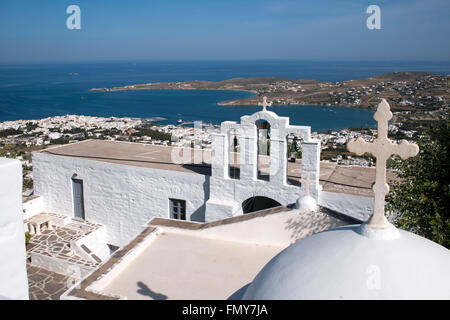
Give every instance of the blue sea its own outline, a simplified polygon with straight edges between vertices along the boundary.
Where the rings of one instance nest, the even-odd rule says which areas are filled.
[[[238,121],[241,116],[255,112],[261,109],[255,106],[236,106],[230,107],[218,106],[217,102],[254,96],[250,92],[227,91],[194,91],[172,90],[101,92],[89,92],[90,88],[121,86],[139,83],[198,80],[208,80],[215,81],[238,77],[262,77],[267,76],[294,79],[307,78],[324,81],[338,81],[369,77],[390,72],[407,71],[423,71],[444,74],[450,74],[450,63],[400,62],[334,62],[312,61],[208,61],[204,62],[93,62],[85,63],[0,65],[0,121],[24,119],[38,119],[57,115],[76,114],[80,115],[128,117],[163,117],[168,119],[160,123],[176,123],[178,119],[217,124],[225,120]],[[372,127],[376,125],[370,110],[336,107],[310,106],[274,106],[269,109],[282,116],[290,116],[290,124],[311,125],[313,131],[333,130],[351,127]]]

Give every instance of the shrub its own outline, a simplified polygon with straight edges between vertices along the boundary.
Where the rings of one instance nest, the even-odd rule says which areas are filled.
[[[450,122],[449,118],[440,121],[439,125],[419,141],[420,154],[407,160],[393,159],[392,166],[396,171],[400,180],[393,183],[390,193],[387,198],[387,207],[392,212],[397,212],[398,216],[393,218],[396,225],[406,230],[411,231],[438,243],[450,249]]]
[[[31,239],[31,236],[29,232],[26,232],[25,235],[25,244],[28,244],[30,239]]]

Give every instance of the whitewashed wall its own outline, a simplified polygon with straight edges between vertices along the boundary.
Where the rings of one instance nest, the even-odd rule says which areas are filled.
[[[205,203],[209,194],[209,176],[191,173],[156,169],[109,163],[72,157],[66,157],[40,153],[33,153],[33,169],[35,189],[35,194],[42,196],[44,200],[44,206],[47,211],[74,216],[72,193],[72,176],[76,173],[76,179],[83,179],[85,215],[86,220],[106,225],[108,243],[119,246],[124,245],[136,235],[143,230],[145,223],[154,217],[169,218],[169,198],[186,199],[186,219],[193,221],[205,221]]]
[[[361,221],[365,221],[369,218],[373,211],[374,198],[340,193],[321,191],[319,199],[319,205],[330,209],[336,212],[343,214]]]
[[[28,283],[26,266],[25,233],[23,225],[22,196],[22,167],[20,161],[4,158],[0,158],[0,297],[8,299],[29,299],[28,290]]]

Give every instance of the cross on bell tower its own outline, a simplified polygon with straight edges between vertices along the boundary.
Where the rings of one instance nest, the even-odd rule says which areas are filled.
[[[268,107],[272,106],[272,102],[268,103],[270,102],[267,102],[267,98],[265,95],[263,98],[263,102],[258,103],[258,106],[262,106],[263,108],[262,112],[263,111],[267,111],[266,108],[267,107]]]
[[[376,157],[376,179],[375,183],[372,187],[375,195],[374,204],[374,212],[368,222],[368,226],[375,229],[381,229],[386,228],[389,224],[385,216],[385,209],[384,207],[385,197],[389,191],[389,186],[386,182],[386,162],[394,154],[399,155],[403,160],[417,155],[420,149],[416,144],[403,140],[399,143],[394,143],[387,137],[388,131],[388,122],[392,117],[389,104],[383,98],[374,115],[374,119],[378,122],[378,129],[377,138],[371,143],[366,142],[361,137],[356,140],[349,141],[347,147],[349,151],[361,155],[365,153],[369,153]]]
[[[300,182],[305,185],[305,196],[310,196],[310,185],[314,183],[313,182],[310,178],[310,172],[307,172],[306,174],[306,178],[300,179]]]

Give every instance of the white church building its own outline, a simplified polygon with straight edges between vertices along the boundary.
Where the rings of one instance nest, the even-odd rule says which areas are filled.
[[[40,197],[41,211],[50,212],[76,217],[104,225],[107,231],[107,243],[116,246],[122,246],[143,230],[145,224],[154,217],[178,219],[199,222],[209,222],[277,206],[294,206],[297,200],[308,193],[319,205],[360,221],[366,220],[373,207],[373,199],[370,188],[374,175],[373,167],[354,172],[368,180],[364,189],[339,183],[339,177],[333,182],[330,173],[337,174],[341,169],[320,162],[320,141],[311,138],[311,127],[291,125],[288,117],[281,117],[265,108],[266,102],[263,110],[241,118],[239,123],[227,121],[221,124],[220,132],[212,135],[212,150],[207,150],[96,140],[90,140],[43,150],[33,154],[33,168],[35,195]],[[288,158],[288,143],[294,137],[301,141],[302,159],[291,163]],[[329,187],[323,189],[320,181],[323,177]]]
[[[224,122],[219,133],[214,136],[212,152],[188,149],[94,140],[49,149],[34,154],[35,197],[21,205],[21,168],[18,160],[0,160],[0,187],[0,204],[5,208],[0,220],[0,229],[7,231],[0,234],[0,255],[7,263],[0,264],[0,299],[28,299],[28,287],[25,255],[29,256],[31,265],[72,276],[76,279],[59,298],[64,299],[379,299],[449,299],[449,250],[431,241],[393,226],[385,217],[384,200],[389,191],[386,162],[394,153],[405,159],[418,155],[419,147],[406,141],[394,142],[387,137],[389,119],[393,117],[384,98],[374,116],[378,123],[377,139],[370,143],[361,139],[350,141],[347,146],[350,151],[359,154],[370,153],[377,158],[376,171],[354,167],[348,170],[320,162],[320,143],[311,139],[309,127],[290,126],[288,120],[266,110],[242,117],[240,123]],[[301,163],[287,161],[287,150],[291,134],[299,136],[303,144]],[[35,247],[25,253],[22,213],[28,223],[35,217]],[[372,198],[362,182],[373,184]],[[38,225],[46,218],[47,228],[40,233]],[[110,256],[106,244],[119,247]],[[50,238],[62,235],[62,241],[52,244]],[[267,156],[260,149],[271,150]]]

